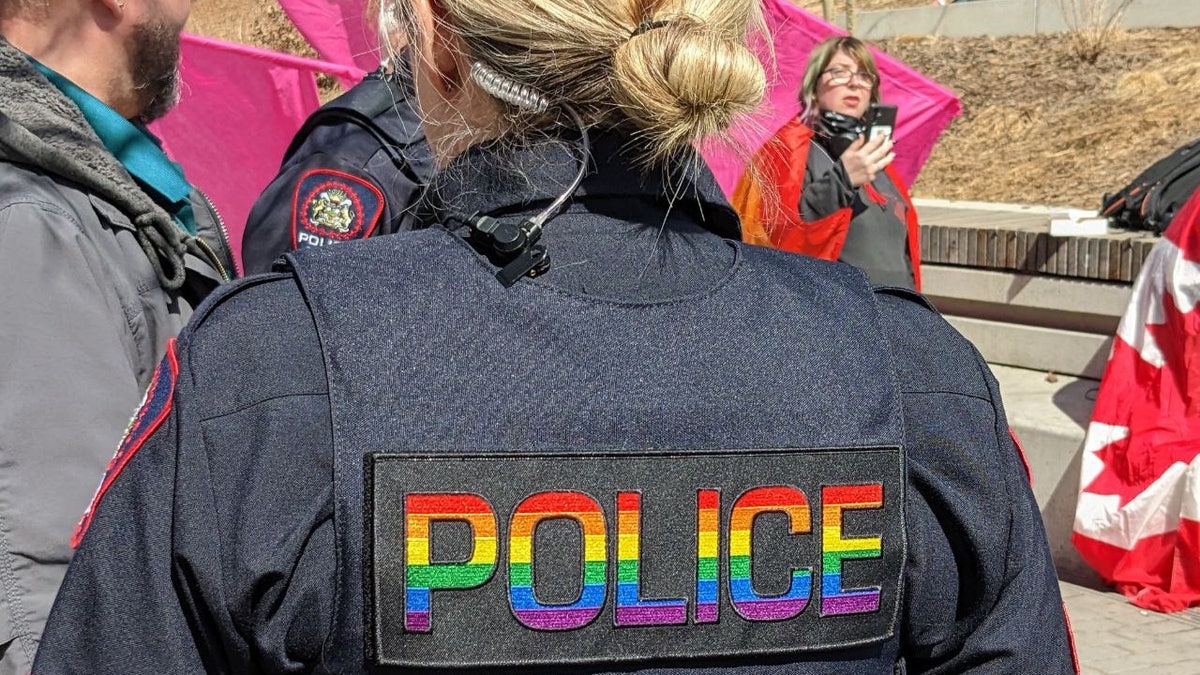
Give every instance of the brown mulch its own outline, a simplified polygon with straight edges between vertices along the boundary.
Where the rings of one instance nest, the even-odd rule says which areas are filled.
[[[959,93],[965,113],[943,135],[913,190],[919,196],[1098,208],[1102,194],[1117,190],[1152,162],[1200,134],[1200,28],[1142,30],[1123,34],[1093,65],[1073,55],[1063,34],[1001,38],[896,38],[881,43],[882,49]]]
[[[286,16],[276,0],[205,0],[194,3],[187,30],[201,35],[290,53],[310,58],[317,58],[317,54]],[[321,101],[327,101],[342,93],[336,79],[325,75],[319,75],[317,79]]]
[[[931,6],[937,4],[934,0],[855,0],[855,11],[860,12],[878,10],[900,9]],[[821,16],[823,11],[823,0],[791,0],[794,4],[814,14]],[[834,0],[832,3],[835,15],[846,11],[846,0]]]
[[[308,57],[316,57],[315,52],[289,21],[276,0],[205,0],[194,4],[187,29],[191,32],[220,39],[274,49]]]
[[[1093,64],[1073,56],[1067,35],[996,38],[893,38],[878,46],[959,94],[965,113],[946,130],[913,188],[915,196],[1097,208],[1102,194],[1117,190],[1148,165],[1200,133],[1200,28],[1139,30],[1120,35]],[[195,3],[189,30],[211,36],[310,56],[314,54],[272,0],[207,0]],[[858,0],[858,10],[930,5],[933,0]],[[800,0],[799,4],[820,14],[821,0]],[[325,99],[336,93],[336,86],[325,80],[322,90]]]

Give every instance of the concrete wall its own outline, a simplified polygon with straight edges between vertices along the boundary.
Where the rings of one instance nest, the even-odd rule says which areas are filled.
[[[1001,271],[927,264],[922,266],[923,291],[949,322],[974,344],[989,363],[1099,380],[1103,373],[1117,326],[1130,298],[1131,285],[1123,283],[1094,281],[1052,276],[1037,276]]]
[[[951,37],[1001,36],[1065,32],[1071,28],[1063,13],[1059,0],[975,0],[967,2],[958,2],[948,5],[857,13],[855,32],[858,37],[874,40],[901,35],[933,35]],[[1127,28],[1179,27],[1200,26],[1200,0],[1134,0],[1124,13],[1122,25]],[[845,15],[840,13],[835,23],[845,26]]]

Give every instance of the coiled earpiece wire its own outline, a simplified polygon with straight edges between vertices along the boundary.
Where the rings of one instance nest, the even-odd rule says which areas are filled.
[[[471,67],[470,75],[475,82],[486,92],[493,97],[516,107],[536,113],[545,112],[549,107],[548,99],[531,87],[519,83],[497,72],[482,62],[476,60]]]

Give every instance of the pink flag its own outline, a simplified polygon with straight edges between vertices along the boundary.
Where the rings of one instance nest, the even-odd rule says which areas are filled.
[[[380,63],[381,57],[374,17],[367,16],[366,0],[279,0],[280,7],[323,60],[349,67],[353,67],[363,72],[374,70]],[[347,88],[358,81],[359,77],[350,81],[343,79],[342,84]]]
[[[278,171],[284,153],[292,137],[308,115],[320,105],[314,74],[321,71],[347,76],[355,72],[349,68],[186,34],[182,46],[182,97],[176,109],[152,126],[152,131],[161,138],[169,155],[183,165],[189,182],[206,192],[223,218],[236,257],[240,259],[240,242],[245,220],[254,201]]]
[[[763,9],[773,41],[776,61],[772,66],[767,47],[760,47],[759,52],[768,72],[768,101],[763,110],[738,132],[741,153],[728,149],[715,149],[704,154],[726,194],[732,193],[750,155],[799,111],[798,95],[809,53],[814,46],[828,37],[844,34],[842,30],[802,10],[787,0],[764,0]],[[961,111],[960,101],[953,93],[882,52],[873,51],[881,77],[881,99],[899,107],[895,131],[896,155],[894,165],[906,184],[912,184],[942,131]]]
[[[1086,436],[1081,469],[1081,492],[1077,506],[1073,542],[1085,560],[1137,606],[1160,611],[1176,611],[1200,604],[1200,308],[1200,195],[1198,191],[1174,218],[1164,237],[1151,251],[1134,286],[1132,299],[1120,324]]]

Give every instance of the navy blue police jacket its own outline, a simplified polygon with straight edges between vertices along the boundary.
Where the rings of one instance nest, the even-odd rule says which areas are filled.
[[[363,81],[313,113],[297,133],[283,159],[279,173],[255,201],[243,232],[242,259],[247,274],[271,271],[271,264],[286,252],[408,230],[415,224],[414,207],[433,170],[433,160],[421,126],[411,82],[402,71],[385,72],[381,70],[368,74]]]
[[[1041,521],[993,379],[978,352],[910,291],[872,290],[854,268],[739,243],[737,221],[704,168],[644,177],[606,136],[595,143],[595,167],[565,213],[548,224],[543,239],[553,262],[548,273],[505,289],[494,277],[496,268],[452,231],[438,227],[293,254],[279,272],[238,281],[208,301],[165,360],[81,528],[87,528],[51,615],[35,668],[36,673],[642,672],[647,673],[1073,673],[1069,634]],[[440,214],[531,215],[569,183],[575,166],[561,143],[543,143],[508,153],[472,148],[439,175]]]

